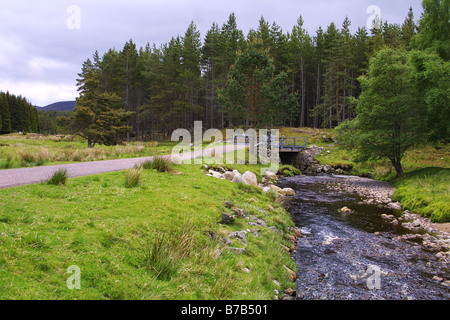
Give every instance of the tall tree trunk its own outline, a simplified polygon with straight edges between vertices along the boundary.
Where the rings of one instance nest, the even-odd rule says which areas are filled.
[[[320,61],[317,66],[317,80],[316,87],[316,106],[320,105],[321,97],[321,90],[320,71]],[[318,121],[318,113],[316,113],[315,116],[314,123],[314,127],[317,128],[319,126]]]
[[[301,102],[300,121],[300,127],[304,127],[305,125],[305,91],[306,93],[305,87],[304,68],[304,64],[303,57],[301,57],[301,82]]]

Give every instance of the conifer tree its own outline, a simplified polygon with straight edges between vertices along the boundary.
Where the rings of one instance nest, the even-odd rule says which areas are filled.
[[[12,132],[8,102],[6,95],[0,92],[0,133],[8,133]]]

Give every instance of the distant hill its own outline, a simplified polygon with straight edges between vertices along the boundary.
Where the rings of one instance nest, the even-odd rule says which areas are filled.
[[[73,111],[75,107],[76,103],[75,101],[63,101],[65,102],[60,102],[54,103],[44,107],[37,107],[38,111]]]

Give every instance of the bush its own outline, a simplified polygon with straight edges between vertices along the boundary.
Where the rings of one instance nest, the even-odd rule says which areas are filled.
[[[49,180],[48,179],[47,184],[52,185],[64,185],[66,182],[68,178],[67,170],[65,169],[60,169],[53,173],[53,174]]]
[[[136,167],[127,171],[126,176],[125,186],[128,188],[133,188],[138,186],[139,185],[140,185],[142,178],[142,167]]]

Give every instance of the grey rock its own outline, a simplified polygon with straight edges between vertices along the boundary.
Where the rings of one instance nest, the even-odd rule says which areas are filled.
[[[222,218],[221,223],[224,224],[228,224],[232,223],[235,219],[235,216],[233,215],[231,215],[225,212],[222,213]]]
[[[391,202],[387,204],[387,207],[394,210],[400,210],[402,209],[400,203],[398,202]]]
[[[238,183],[249,184],[246,180],[242,175],[237,175],[233,178],[232,182],[234,183]]]
[[[241,248],[227,247],[228,250],[235,252],[239,254],[246,254],[246,252],[245,248]]]
[[[233,181],[233,180],[236,175],[234,172],[228,171],[223,174],[223,175],[226,180]]]
[[[237,217],[240,218],[245,218],[246,216],[246,214],[244,210],[240,208],[234,208],[233,210]]]

